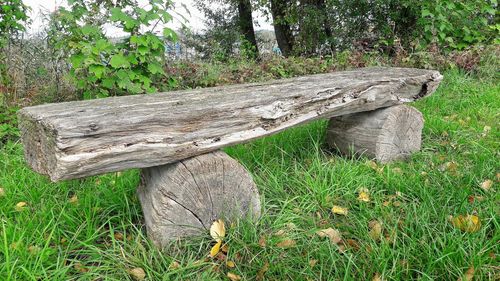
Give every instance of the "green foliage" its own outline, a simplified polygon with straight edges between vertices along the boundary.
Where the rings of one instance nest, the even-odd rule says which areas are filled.
[[[491,42],[499,33],[498,29],[493,28],[494,19],[498,16],[498,11],[494,8],[498,6],[497,0],[476,0],[464,1],[443,0],[439,1],[422,1],[421,14],[419,20],[419,24],[423,29],[423,37],[427,43],[436,43],[441,46],[453,49],[463,49],[472,45],[484,42]]]
[[[55,18],[62,33],[54,32],[55,38],[64,38],[59,44],[60,48],[70,47],[69,59],[72,68],[70,73],[82,95],[85,99],[127,94],[152,93],[158,90],[155,83],[165,75],[163,68],[164,62],[165,44],[164,40],[177,41],[177,34],[171,29],[165,26],[162,38],[154,33],[154,28],[159,25],[169,23],[173,18],[167,10],[172,6],[170,1],[149,0],[147,7],[142,7],[135,1],[124,1],[118,6],[105,2],[78,0],[79,1],[69,1],[69,9],[61,8]],[[125,35],[122,40],[113,40],[106,37],[103,27],[104,24],[110,24],[120,29]]]
[[[4,144],[10,140],[15,140],[19,138],[19,131],[17,128],[17,120],[16,115],[17,109],[15,108],[10,108],[5,106],[0,103],[0,146]]]
[[[2,0],[0,3],[0,84],[8,84],[8,80],[4,63],[4,55],[2,49],[8,41],[20,32],[25,30],[23,23],[26,23],[28,20],[27,12],[29,8],[23,4],[21,0]]]

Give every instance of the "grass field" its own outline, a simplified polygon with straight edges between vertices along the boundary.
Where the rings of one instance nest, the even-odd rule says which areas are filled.
[[[235,262],[232,269],[223,260],[206,258],[213,243],[208,233],[204,236],[174,243],[161,253],[146,239],[140,207],[134,190],[138,182],[138,170],[54,184],[31,171],[23,162],[21,144],[10,142],[0,148],[0,238],[0,280],[132,280],[131,269],[142,268],[146,275],[145,280],[228,280],[227,273],[233,273],[245,280],[455,280],[500,280],[500,198],[497,191],[500,187],[500,135],[498,126],[500,115],[500,85],[492,81],[480,81],[457,72],[447,72],[441,86],[434,95],[414,105],[423,112],[426,121],[423,138],[423,149],[408,161],[373,168],[365,158],[349,159],[337,155],[326,148],[324,140],[326,122],[318,122],[247,144],[229,148],[227,152],[246,166],[253,175],[261,194],[264,215],[258,222],[241,221],[230,227],[226,239],[229,249],[226,259]],[[477,231],[466,232],[451,224],[448,216],[477,215],[481,224]],[[331,227],[339,230],[344,241],[337,245],[316,235],[316,231]],[[333,214],[331,210],[333,204],[348,208],[347,216]],[[361,188],[369,189],[370,202],[357,200]],[[480,187],[487,179],[494,182],[488,191]],[[279,247],[283,241],[290,241],[291,247]],[[378,222],[380,232],[373,229],[374,221]]]

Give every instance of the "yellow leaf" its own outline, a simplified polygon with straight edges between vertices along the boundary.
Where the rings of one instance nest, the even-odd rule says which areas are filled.
[[[115,232],[114,234],[114,238],[117,240],[122,241],[124,240],[124,238],[123,234],[119,232]]]
[[[365,188],[361,188],[363,189],[360,189],[358,196],[358,200],[359,200],[363,202],[370,202],[370,198],[369,191]]]
[[[381,278],[379,273],[377,272],[372,279],[372,281],[382,281],[383,279]]]
[[[340,206],[334,205],[332,208],[332,213],[342,215],[347,215],[348,213],[348,209]]]
[[[233,261],[229,261],[229,259],[226,263],[226,266],[230,268],[234,268],[236,266],[234,262]]]
[[[283,248],[287,248],[292,247],[296,245],[296,241],[291,239],[288,239],[284,240],[276,244],[277,247]]]
[[[128,270],[129,275],[135,280],[140,281],[145,280],[146,274],[144,270],[142,268],[138,267],[136,268],[135,268]]]
[[[169,266],[169,269],[174,270],[179,268],[180,266],[180,264],[176,261],[172,261]]]
[[[4,197],[5,195],[5,190],[2,188],[0,188],[0,197]]]
[[[72,196],[69,200],[70,203],[74,204],[78,203],[78,199],[77,195],[73,195],[75,196]]]
[[[28,248],[28,252],[31,254],[36,254],[40,252],[41,250],[41,248],[37,246],[31,245],[33,246],[29,246]]]
[[[15,210],[19,212],[24,210],[25,208],[28,204],[25,202],[20,202],[16,204],[15,209]]]
[[[241,276],[238,275],[230,272],[229,273],[228,271],[227,276],[231,281],[237,281],[241,280]]]
[[[485,191],[490,191],[491,188],[493,184],[493,181],[491,180],[485,180],[485,181],[481,183],[480,187]]]
[[[332,228],[328,228],[326,229],[320,230],[316,232],[317,235],[323,238],[324,237],[328,237],[333,244],[337,244],[341,242],[342,239],[341,236],[340,232],[337,230]]]
[[[76,263],[74,266],[75,270],[77,270],[79,272],[84,273],[89,271],[89,269],[84,266],[80,263]]]
[[[376,220],[373,220],[369,222],[369,229],[370,227],[369,235],[372,239],[377,240],[378,240],[381,238],[382,230],[382,226],[380,222]]]
[[[211,248],[210,253],[210,257],[214,257],[219,253],[222,242],[223,241],[219,241]]]
[[[214,221],[210,229],[210,234],[215,241],[219,242],[223,240],[225,236],[226,232],[225,226],[223,220],[219,219],[219,220]]]
[[[465,232],[469,232],[470,233],[479,231],[481,227],[481,222],[478,216],[474,215],[470,215],[462,216],[464,215],[459,215],[451,218],[451,222],[453,226]]]
[[[309,262],[309,266],[312,268],[317,264],[318,260],[314,259],[311,259]]]

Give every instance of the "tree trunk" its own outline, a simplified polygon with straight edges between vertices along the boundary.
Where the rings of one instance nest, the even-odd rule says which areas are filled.
[[[218,151],[187,159],[171,164],[142,169],[141,182],[137,191],[144,214],[148,237],[159,247],[163,247],[169,242],[178,238],[201,234],[209,229],[214,220],[223,219],[226,223],[234,221],[240,218],[250,218],[257,219],[260,215],[260,203],[259,194],[250,174],[243,166],[223,152]]]
[[[273,22],[275,33],[276,39],[283,56],[287,57],[291,55],[293,50],[293,44],[294,40],[293,35],[290,24],[287,23],[286,16],[285,8],[290,4],[289,1],[281,0],[271,0],[271,13],[273,18]]]
[[[257,58],[259,55],[259,51],[254,29],[253,25],[252,10],[250,0],[238,0],[239,23],[240,29],[246,41],[251,45],[252,49],[248,55],[252,58]]]
[[[421,144],[421,137],[424,121],[422,115],[419,111],[412,107],[404,105],[399,105],[367,112],[358,113],[341,116],[330,119],[327,137],[328,144],[333,148],[338,149],[341,153],[351,155],[362,155],[373,158],[382,163],[408,158],[412,153],[420,150]]]

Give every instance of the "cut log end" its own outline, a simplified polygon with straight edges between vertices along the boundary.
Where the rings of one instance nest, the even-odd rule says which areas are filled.
[[[219,219],[230,222],[236,219],[249,217],[255,219],[260,216],[260,205],[259,194],[255,184],[250,174],[243,166],[223,152],[218,151],[186,159],[172,164],[143,169],[138,194],[143,210],[148,236],[156,245],[162,247],[171,241],[180,238],[200,234],[209,229],[214,220]]]
[[[368,157],[373,158],[382,163],[408,158],[413,153],[420,150],[421,146],[421,135],[424,122],[422,114],[414,108],[406,105],[399,105],[367,112],[358,113],[337,117],[330,119],[328,130],[327,139],[329,146],[338,149],[341,153],[351,155],[364,155]]]

